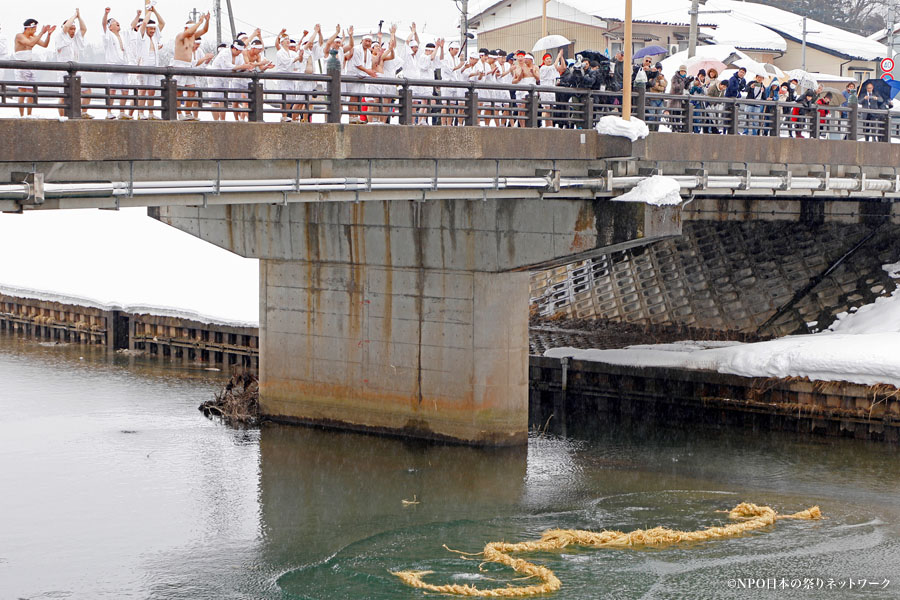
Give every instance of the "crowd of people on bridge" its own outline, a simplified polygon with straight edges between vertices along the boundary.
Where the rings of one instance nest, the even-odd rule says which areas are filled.
[[[106,74],[106,119],[160,119],[159,75],[127,74],[127,66],[211,69],[210,76],[178,74],[179,119],[199,120],[201,106],[211,110],[213,120],[224,120],[230,111],[236,121],[248,118],[250,79],[224,76],[222,71],[317,75],[325,74],[329,56],[337,58],[342,72],[342,95],[350,123],[396,123],[399,100],[397,79],[436,81],[434,86],[412,86],[415,124],[464,124],[467,88],[441,84],[445,82],[476,83],[499,86],[503,89],[478,89],[478,120],[481,125],[522,126],[531,86],[554,87],[574,68],[586,74],[606,71],[599,102],[615,113],[622,99],[614,94],[623,87],[626,70],[621,53],[603,63],[584,56],[582,65],[564,58],[563,50],[534,55],[524,50],[473,48],[440,38],[423,45],[414,22],[404,40],[398,39],[396,26],[357,38],[351,25],[345,31],[339,24],[326,31],[319,25],[290,34],[285,28],[274,37],[274,55],[268,58],[261,30],[238,34],[233,41],[216,46],[203,40],[210,27],[210,14],[199,15],[185,23],[169,46],[161,38],[167,24],[154,0],[146,0],[143,8],[120,19],[109,7],[99,17],[103,62],[122,71]],[[767,83],[762,75],[749,76],[743,67],[726,79],[713,69],[689,77],[683,64],[668,82],[661,66],[648,57],[632,68],[631,79],[636,89],[644,87],[646,92],[671,95],[666,99],[650,96],[647,102],[647,120],[653,130],[661,127],[697,133],[725,133],[718,110],[724,98],[779,102],[778,106],[742,103],[746,135],[772,135],[761,114],[779,110],[790,136],[803,137],[811,119],[825,119],[826,107],[859,107],[864,122],[869,115],[863,111],[890,108],[890,99],[878,94],[871,84],[859,91],[852,81],[838,98],[832,91],[805,89],[797,79]],[[27,19],[10,45],[0,36],[0,60],[34,61],[36,48],[48,49],[50,62],[83,62],[89,27],[78,8],[58,26]],[[309,121],[323,103],[324,78],[288,79],[264,78],[267,102],[279,106],[282,121]],[[541,126],[581,126],[572,119],[559,118],[562,106],[578,94],[563,89],[537,92]],[[33,92],[40,76],[25,64],[14,72],[20,115],[30,117],[38,101]],[[682,113],[687,100],[698,115],[689,126],[674,116]],[[82,116],[90,119],[90,92],[83,93]],[[66,71],[49,71],[60,86],[65,82]],[[822,136],[844,135],[823,127]]]

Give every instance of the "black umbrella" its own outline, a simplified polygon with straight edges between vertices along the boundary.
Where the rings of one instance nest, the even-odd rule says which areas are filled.
[[[877,95],[886,103],[890,101],[896,93],[887,82],[879,78],[874,78],[864,81],[859,87],[859,97],[862,98],[865,94],[866,87],[870,83],[874,85],[873,92]]]

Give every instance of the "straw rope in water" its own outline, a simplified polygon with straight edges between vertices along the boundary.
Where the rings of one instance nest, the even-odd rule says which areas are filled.
[[[427,583],[422,579],[432,571],[399,571],[391,573],[408,585],[429,592],[472,597],[522,597],[550,593],[560,589],[562,583],[549,568],[520,559],[513,558],[511,554],[554,551],[571,546],[602,548],[622,548],[657,547],[681,543],[734,537],[749,531],[772,525],[779,519],[794,519],[815,520],[823,518],[818,506],[790,515],[779,515],[771,507],[742,502],[728,513],[730,518],[741,521],[729,524],[690,532],[673,530],[662,527],[625,533],[619,531],[551,530],[545,531],[540,540],[515,543],[489,542],[482,552],[468,556],[482,556],[484,563],[492,562],[502,564],[530,578],[538,578],[543,583],[524,586],[513,586],[491,589],[480,589],[468,584],[451,584],[437,585]]]

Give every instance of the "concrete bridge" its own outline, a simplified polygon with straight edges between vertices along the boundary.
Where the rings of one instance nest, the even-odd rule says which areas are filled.
[[[501,445],[523,443],[527,435],[529,272],[680,236],[683,220],[819,220],[864,223],[874,214],[900,224],[899,147],[893,144],[656,133],[635,144],[587,130],[207,123],[2,121],[4,138],[29,141],[0,147],[0,197],[0,211],[146,206],[155,218],[230,251],[261,260],[260,295],[261,407],[273,419],[480,444]],[[616,202],[612,198],[654,172],[676,176],[689,203],[675,209]]]

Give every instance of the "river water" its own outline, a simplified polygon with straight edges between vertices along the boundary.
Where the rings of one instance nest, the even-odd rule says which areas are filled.
[[[222,385],[223,374],[118,357],[112,361],[83,347],[54,347],[0,335],[0,598],[248,598],[423,598],[423,593],[403,587],[389,570],[432,569],[428,581],[497,586],[508,580],[505,571],[462,560],[441,547],[478,552],[487,541],[533,539],[552,527],[627,530],[662,525],[688,531],[728,521],[720,512],[746,500],[793,512],[818,503],[828,518],[820,522],[790,521],[734,539],[655,550],[568,550],[531,557],[555,570],[564,586],[553,598],[900,598],[900,464],[897,447],[845,440],[801,439],[762,432],[669,430],[653,427],[625,431],[596,422],[568,428],[568,436],[533,435],[526,449],[488,450],[429,445],[371,436],[280,426],[238,431],[204,419],[196,407]],[[776,589],[747,591],[745,578],[776,580]],[[798,580],[802,589],[777,589]]]

